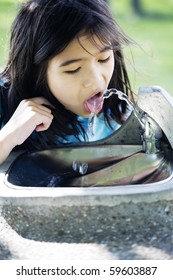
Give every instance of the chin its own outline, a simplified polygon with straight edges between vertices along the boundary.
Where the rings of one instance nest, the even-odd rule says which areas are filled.
[[[90,114],[88,113],[82,113],[78,114],[78,115],[85,118],[89,118]]]

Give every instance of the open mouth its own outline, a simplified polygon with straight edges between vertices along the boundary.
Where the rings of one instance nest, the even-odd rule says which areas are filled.
[[[103,99],[103,93],[104,92],[100,91],[98,92],[93,95],[87,100],[85,101],[84,105],[85,109],[88,113],[92,113],[96,114],[101,111],[101,108],[102,110],[104,100]]]

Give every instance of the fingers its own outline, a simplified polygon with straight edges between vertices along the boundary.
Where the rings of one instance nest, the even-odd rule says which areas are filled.
[[[51,124],[51,122],[46,122],[48,123],[45,122],[41,124],[36,126],[35,131],[39,132],[47,130]]]
[[[35,125],[35,129],[37,132],[47,130],[49,127],[53,119],[53,116],[50,108],[45,107],[47,106],[42,105],[42,102],[47,103],[47,105],[51,103],[45,101],[47,100],[43,98],[35,98],[31,99],[22,101],[24,103],[21,105],[26,107],[26,112]]]
[[[50,108],[48,108],[42,104],[44,103],[48,104],[50,107],[50,103],[43,98],[34,98],[30,99],[21,101],[19,105],[13,115],[9,121],[7,126],[9,133],[13,135],[12,140],[14,144],[14,146],[22,144],[31,134],[34,130],[38,132],[47,130],[50,126],[52,122],[53,118],[53,116]]]
[[[22,102],[18,105],[22,108],[25,107],[25,108],[29,108],[33,111],[37,111],[39,112],[40,110],[40,113],[43,112],[50,114],[51,113],[51,109],[43,105],[44,104],[40,102],[42,101],[39,102],[35,102],[35,101],[34,97],[33,99],[31,99],[20,101]],[[48,104],[43,103],[47,106]],[[39,101],[39,100],[35,100],[37,101]],[[49,107],[50,105],[49,103],[49,105]]]
[[[40,97],[30,99],[21,101],[17,108],[10,119],[1,130],[0,133],[0,164],[6,159],[8,155],[15,146],[20,145],[29,137],[34,130],[38,132],[47,130],[50,126],[53,120],[53,116],[50,108],[44,106],[44,104],[49,106],[53,108],[52,104],[44,98]]]
[[[55,107],[45,98],[43,97],[33,97],[35,98],[27,99],[31,101],[32,101],[37,104],[40,105],[47,105],[53,108]]]

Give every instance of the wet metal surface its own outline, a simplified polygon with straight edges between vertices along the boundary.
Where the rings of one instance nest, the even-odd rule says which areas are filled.
[[[114,186],[136,184],[143,184],[160,182],[172,176],[172,156],[170,150],[167,157],[163,151],[152,154],[147,154],[141,151],[139,146],[123,146],[113,145],[111,146],[84,147],[74,148],[62,148],[32,153],[25,153],[17,158],[12,164],[7,173],[5,183],[7,186],[36,187],[85,187]]]

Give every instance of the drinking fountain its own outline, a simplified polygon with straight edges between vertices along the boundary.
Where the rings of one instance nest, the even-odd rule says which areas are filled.
[[[21,242],[23,242],[22,252],[31,245],[30,241],[33,241],[38,250],[43,250],[46,256],[50,258],[44,243],[49,244],[52,251],[52,243],[63,256],[64,247],[56,247],[58,242],[92,243],[92,252],[95,242],[99,244],[98,235],[103,242],[105,229],[109,229],[109,238],[113,241],[113,236],[117,236],[117,230],[122,230],[121,225],[128,230],[125,234],[127,242],[122,243],[121,256],[114,253],[112,247],[107,245],[106,253],[100,255],[104,258],[141,258],[133,253],[132,243],[139,245],[136,235],[143,223],[148,224],[151,239],[153,221],[156,221],[155,239],[150,243],[145,239],[143,246],[155,246],[163,252],[167,243],[167,236],[163,243],[159,242],[160,238],[157,222],[160,218],[166,231],[172,232],[172,224],[169,223],[168,214],[172,206],[173,190],[173,97],[161,87],[157,86],[139,87],[138,98],[130,116],[120,128],[109,136],[99,141],[82,143],[61,148],[28,153],[30,152],[12,153],[6,161],[0,168],[0,202],[2,223],[8,223],[9,232],[13,231],[13,235],[18,234],[18,257],[21,253]],[[166,258],[173,257],[173,250],[168,249]],[[99,253],[96,255],[89,254],[91,259],[99,258]],[[8,246],[14,250],[14,246],[8,239]],[[40,256],[37,250],[31,258]],[[149,258],[158,258],[151,253]],[[26,251],[24,258],[30,258]],[[55,259],[58,253],[53,250]],[[79,255],[81,259],[87,257]],[[116,237],[121,239],[123,235]],[[133,243],[130,236],[133,235]],[[64,258],[68,259],[67,254]],[[102,223],[104,219],[104,227]]]
[[[135,106],[129,101],[124,93],[113,89],[108,90],[103,96],[106,98],[113,94],[117,94],[120,99],[124,99],[131,108],[133,113],[121,128],[116,131],[110,136],[102,140],[91,142],[87,142],[54,149],[32,152],[24,152],[14,160],[9,169],[7,170],[4,182],[7,187],[18,188],[61,188],[74,187],[78,188],[109,187],[113,187],[139,185],[158,183],[159,185],[168,181],[172,180],[172,159],[173,137],[171,131],[173,127],[170,120],[173,116],[172,97],[161,88],[156,87],[141,87],[139,91],[137,102]],[[89,124],[90,129],[92,124]],[[92,120],[93,117],[88,120]]]

